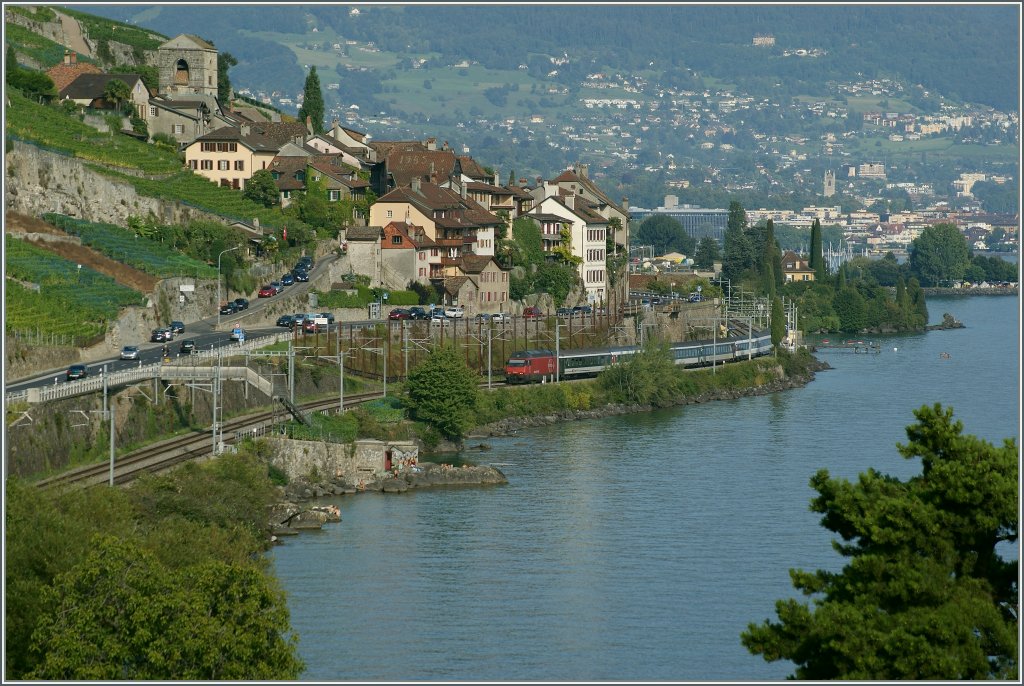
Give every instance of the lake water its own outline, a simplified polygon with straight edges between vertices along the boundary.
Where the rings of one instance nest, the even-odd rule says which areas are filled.
[[[937,402],[952,406],[966,431],[994,442],[1019,434],[1020,307],[1017,297],[930,298],[930,321],[937,322],[949,311],[968,328],[880,338],[881,354],[818,353],[834,367],[804,388],[777,394],[534,429],[512,438],[491,440],[492,450],[478,455],[480,463],[498,465],[510,482],[500,487],[414,491],[400,495],[367,494],[331,499],[342,508],[343,522],[289,539],[270,554],[285,591],[307,669],[301,679],[322,681],[495,680],[781,680],[793,670],[789,662],[768,663],[747,653],[738,638],[749,623],[774,617],[774,600],[795,595],[787,576],[790,567],[840,569],[842,564],[808,504],[814,494],[807,481],[819,468],[852,479],[870,466],[905,479],[919,472],[920,460],[905,460],[895,451],[917,407]]]

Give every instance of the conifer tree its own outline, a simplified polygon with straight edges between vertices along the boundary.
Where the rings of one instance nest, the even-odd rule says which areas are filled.
[[[826,270],[823,256],[822,239],[822,235],[820,221],[816,218],[812,225],[809,263],[809,267],[815,271],[815,280],[822,281],[826,276]]]
[[[311,120],[314,134],[320,134],[324,132],[324,102],[319,79],[315,66],[312,66],[305,82],[303,104],[298,113],[300,121],[305,122],[307,115]]]
[[[786,323],[781,300],[777,295],[773,295],[771,305],[771,339],[773,346],[778,346],[785,336],[785,331]]]

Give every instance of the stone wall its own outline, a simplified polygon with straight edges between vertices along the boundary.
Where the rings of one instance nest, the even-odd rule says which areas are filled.
[[[385,442],[373,440],[360,440],[352,444],[343,444],[275,438],[267,438],[268,442],[273,446],[271,464],[285,473],[290,480],[310,478],[330,480],[345,477],[351,479],[370,478],[385,471],[385,453],[389,448],[392,452],[392,465],[418,459],[418,448],[414,442]]]

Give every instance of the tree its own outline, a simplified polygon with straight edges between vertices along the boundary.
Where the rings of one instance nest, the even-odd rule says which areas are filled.
[[[809,263],[809,267],[815,271],[815,278],[818,282],[824,280],[827,275],[827,271],[823,256],[822,233],[820,222],[816,217],[812,224]]]
[[[1017,561],[1004,560],[996,546],[1018,541],[1017,449],[1015,439],[1007,438],[1001,448],[962,432],[962,423],[952,420],[952,411],[937,404],[914,411],[917,423],[907,427],[908,444],[896,446],[905,459],[921,458],[922,474],[903,481],[870,469],[856,483],[832,478],[824,469],[811,478],[811,486],[819,495],[811,501],[811,510],[822,514],[821,525],[842,537],[832,544],[849,561],[840,572],[790,570],[793,586],[813,600],[813,606],[791,599],[776,601],[777,622],[751,623],[740,638],[749,651],[769,661],[788,659],[796,664],[794,679],[911,680],[1016,679],[1019,672],[1017,634]]]
[[[305,82],[303,104],[298,112],[299,119],[304,122],[308,115],[311,120],[314,134],[320,134],[324,132],[324,102],[319,79],[315,66],[312,66]]]
[[[609,395],[619,401],[659,407],[666,407],[675,403],[680,393],[680,379],[666,343],[650,338],[640,350],[617,364],[613,364],[599,374],[598,383]]]
[[[771,302],[771,337],[772,345],[777,347],[785,336],[786,326],[785,316],[781,299],[777,295],[773,295]]]
[[[836,291],[833,303],[833,308],[839,319],[839,327],[841,331],[849,333],[857,333],[863,330],[866,325],[865,299],[854,286],[843,286]]]
[[[113,78],[107,84],[103,93],[103,99],[112,104],[117,112],[121,113],[126,103],[130,101],[131,97],[131,90],[127,83],[117,78]]]
[[[50,77],[44,73],[20,67],[17,63],[13,47],[9,45],[7,51],[7,70],[5,76],[5,80],[8,85],[19,90],[27,97],[48,101],[58,96],[54,83]]]
[[[271,207],[277,204],[279,200],[279,192],[274,179],[270,171],[262,169],[253,173],[249,180],[246,181],[243,196],[266,207]]]
[[[218,55],[218,62],[217,66],[218,76],[217,82],[218,86],[218,99],[220,103],[226,107],[229,105],[232,97],[232,89],[229,77],[228,70],[239,63],[229,52],[223,52]]]
[[[965,271],[970,262],[970,257],[966,239],[955,225],[947,223],[928,227],[912,242],[909,261],[910,268],[924,286],[935,286],[947,281],[956,281],[962,279]]]
[[[452,346],[445,346],[432,352],[424,362],[410,371],[407,386],[407,403],[414,418],[433,425],[443,437],[460,443],[465,434],[473,425],[473,411],[476,405],[478,378]]]
[[[672,251],[678,251],[684,254],[692,254],[696,241],[686,233],[681,223],[674,218],[662,215],[653,215],[646,218],[640,225],[635,233],[635,243],[643,245],[650,245],[656,255],[662,255]]]
[[[737,201],[730,201],[728,224],[725,234],[723,264],[723,272],[728,279],[737,281],[749,270],[754,266],[754,249],[746,230],[747,224],[745,210]]]
[[[708,236],[701,239],[697,246],[694,261],[695,266],[701,269],[709,269],[713,268],[715,261],[720,260],[720,254],[718,241],[712,237]]]

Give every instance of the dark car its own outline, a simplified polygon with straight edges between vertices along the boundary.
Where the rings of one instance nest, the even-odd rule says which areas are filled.
[[[572,307],[572,313],[575,315],[587,315],[592,314],[593,310],[592,306],[588,305],[584,305],[580,306]]]
[[[390,320],[406,320],[411,319],[411,315],[408,309],[399,308],[395,308],[389,313],[388,318]]]
[[[237,306],[234,301],[225,303],[221,306],[220,311],[220,315],[228,315],[236,313],[238,310]]]
[[[556,316],[561,317],[567,316],[571,316],[573,312],[572,308],[561,307],[556,309]]]
[[[306,271],[297,269],[293,270],[292,274],[296,282],[309,282],[309,277]]]
[[[196,346],[195,341],[190,339],[187,339],[182,341],[179,347],[179,352],[182,354],[191,354],[195,350]]]
[[[286,314],[278,318],[275,326],[284,327],[291,327],[294,322],[294,316]]]
[[[248,309],[250,302],[245,298],[236,298],[234,302],[238,311]]]
[[[536,306],[528,306],[523,311],[523,318],[538,318],[544,316],[540,308]]]
[[[67,381],[86,378],[89,375],[85,365],[79,364],[73,364],[66,370],[66,377]]]
[[[169,327],[174,334],[183,333],[185,329],[184,323],[180,321],[172,321]]]
[[[162,342],[170,340],[170,329],[158,328],[151,331],[151,342]]]
[[[309,256],[302,256],[298,261],[295,268],[301,268],[307,272],[313,268],[313,259]]]
[[[258,292],[258,297],[261,298],[271,297],[276,294],[276,290],[269,285],[264,285]]]
[[[280,281],[282,286],[286,287],[295,284],[295,279],[291,273],[287,273],[282,276]]]
[[[409,318],[413,320],[426,320],[430,318],[430,315],[423,307],[415,306],[409,308]]]

